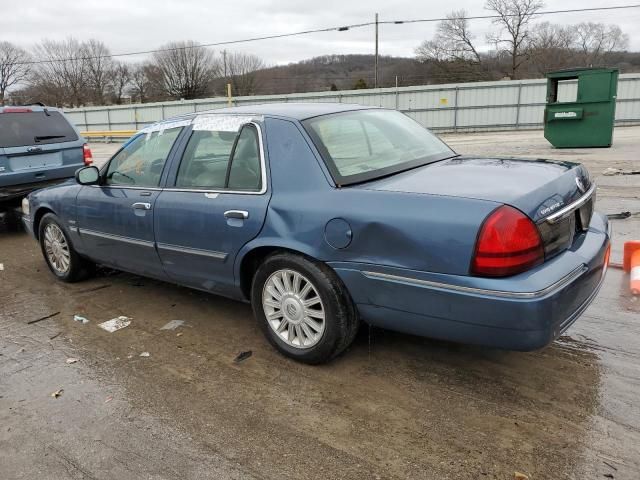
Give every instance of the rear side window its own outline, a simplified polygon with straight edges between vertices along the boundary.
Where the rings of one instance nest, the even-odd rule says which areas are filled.
[[[258,136],[256,128],[251,125],[246,125],[238,132],[199,130],[193,132],[186,148],[181,162],[176,180],[176,187],[180,188],[210,190],[259,191],[261,187],[261,171]]]
[[[78,141],[78,135],[63,115],[59,112],[54,111],[48,112],[39,112],[0,113],[0,148],[16,147]]]
[[[238,132],[214,131],[194,131],[185,150],[180,166],[176,182],[176,187],[202,189],[219,189],[224,188],[226,181],[226,175],[230,157]]]
[[[246,126],[240,132],[229,170],[227,188],[231,190],[248,191],[256,191],[261,189],[261,171],[259,153],[259,145],[256,129],[250,126]]]
[[[105,183],[109,185],[147,187],[158,187],[164,166],[172,147],[183,127],[178,127],[139,135],[131,140],[110,162],[108,166]]]

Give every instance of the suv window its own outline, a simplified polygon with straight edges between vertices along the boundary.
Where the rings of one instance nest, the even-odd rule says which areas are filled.
[[[215,131],[194,131],[189,141],[181,162],[176,180],[176,187],[182,188],[219,190],[223,189],[255,191],[261,188],[261,171],[257,130],[252,125],[245,125],[239,132]]]
[[[111,161],[108,166],[105,182],[108,185],[116,185],[150,187],[158,186],[165,163],[175,141],[183,127],[178,127],[139,135],[126,144],[123,148]]]
[[[63,115],[58,111],[36,112],[0,113],[0,148],[47,144],[77,141],[79,136]]]

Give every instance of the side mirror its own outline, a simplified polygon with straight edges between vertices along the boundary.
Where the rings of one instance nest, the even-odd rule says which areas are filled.
[[[94,185],[99,183],[100,175],[99,169],[94,166],[89,166],[78,169],[75,173],[75,178],[77,182],[82,185]]]

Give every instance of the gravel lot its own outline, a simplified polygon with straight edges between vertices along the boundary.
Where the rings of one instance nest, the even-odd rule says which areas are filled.
[[[249,306],[191,290],[122,273],[104,271],[91,281],[69,285],[56,282],[46,268],[37,244],[23,232],[7,229],[0,233],[0,377],[0,479],[182,479],[186,478],[281,479],[401,478],[424,479],[512,479],[516,470],[536,479],[640,479],[640,300],[629,295],[627,275],[612,268],[596,301],[566,335],[546,349],[532,353],[514,353],[435,341],[363,327],[352,349],[332,363],[318,368],[297,364],[278,355],[261,335]],[[601,176],[604,168],[640,169],[640,126],[618,129],[611,149],[553,150],[538,131],[443,136],[460,153],[555,158],[585,162],[598,185],[598,210],[605,212],[640,211],[640,176]],[[621,259],[623,241],[640,238],[640,214],[614,222],[613,262]],[[120,315],[132,317],[131,325],[112,334],[98,328],[96,324]],[[92,144],[96,164],[106,160],[118,144]],[[185,320],[177,330],[160,330],[169,320]],[[240,363],[233,363],[237,353],[250,349],[254,355]],[[90,319],[88,325],[73,321],[74,313]],[[56,312],[50,319],[28,323]],[[58,399],[50,394],[61,389]]]

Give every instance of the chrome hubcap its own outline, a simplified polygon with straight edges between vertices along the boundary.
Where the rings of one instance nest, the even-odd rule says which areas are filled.
[[[287,344],[296,348],[309,348],[318,343],[322,336],[325,328],[325,313],[322,301],[315,287],[307,278],[295,271],[286,269],[274,272],[267,280],[263,289],[262,305],[269,325],[278,336]]]
[[[54,224],[49,224],[45,227],[44,234],[44,247],[47,258],[52,266],[58,273],[63,274],[69,270],[70,264],[70,253],[68,244],[64,235],[60,228]]]

